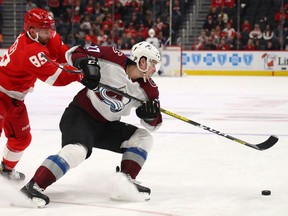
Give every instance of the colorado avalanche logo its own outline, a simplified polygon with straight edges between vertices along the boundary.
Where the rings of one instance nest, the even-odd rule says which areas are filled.
[[[243,57],[244,63],[247,65],[251,65],[253,59],[253,55],[251,54],[244,54]]]
[[[217,61],[218,61],[220,65],[224,65],[226,63],[227,59],[227,54],[217,54]]]
[[[97,94],[99,99],[102,99],[103,102],[109,106],[110,106],[110,111],[115,113],[118,112],[119,112],[124,109],[126,104],[127,104],[132,100],[130,99],[126,99],[128,100],[124,102],[123,99],[123,97],[112,92],[104,88],[100,87],[95,93]]]
[[[192,54],[192,62],[196,65],[198,65],[200,62],[201,58],[201,54]]]

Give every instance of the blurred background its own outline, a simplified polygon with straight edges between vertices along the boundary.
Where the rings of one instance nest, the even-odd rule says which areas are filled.
[[[8,48],[23,30],[23,17],[26,11],[37,6],[52,12],[56,20],[58,33],[62,36],[63,41],[71,46],[77,44],[86,45],[106,45],[115,46],[120,49],[129,49],[136,43],[151,37],[148,33],[151,28],[155,31],[154,37],[158,38],[162,46],[181,46],[183,50],[288,50],[288,0],[0,0],[0,25],[1,33],[0,38],[1,48]]]

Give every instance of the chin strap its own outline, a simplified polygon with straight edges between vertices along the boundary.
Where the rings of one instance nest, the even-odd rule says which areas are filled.
[[[147,62],[147,66],[145,70],[142,70],[139,65],[139,60],[137,63],[137,67],[143,74],[143,78],[144,82],[148,81],[146,79],[146,73],[148,70],[150,66],[150,62],[148,60]]]
[[[40,43],[38,40],[39,36],[38,32],[36,32],[36,38],[33,38],[30,34],[28,30],[27,32],[26,32],[29,38],[34,41]]]
[[[146,72],[143,72],[143,79],[146,84],[147,79],[146,81]]]

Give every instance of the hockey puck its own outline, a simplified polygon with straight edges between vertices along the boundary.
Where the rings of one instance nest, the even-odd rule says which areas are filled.
[[[271,195],[271,191],[269,190],[262,190],[261,194],[265,196],[267,196]]]

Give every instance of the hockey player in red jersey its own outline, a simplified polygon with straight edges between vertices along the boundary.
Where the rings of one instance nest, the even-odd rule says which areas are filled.
[[[152,147],[153,140],[149,131],[155,131],[162,123],[162,116],[160,112],[159,95],[158,88],[151,78],[152,74],[157,71],[156,66],[161,61],[161,57],[157,49],[149,43],[145,42],[141,42],[134,45],[131,50],[131,54],[128,59],[122,52],[115,49],[113,55],[111,54],[113,61],[108,61],[100,59],[102,53],[105,52],[105,47],[87,47],[89,48],[75,47],[66,53],[66,57],[69,63],[76,67],[85,70],[93,70],[93,67],[89,67],[89,62],[98,61],[102,71],[98,75],[98,83],[108,85],[146,102],[142,104],[134,100],[128,99],[109,90],[100,86],[93,90],[85,88],[78,92],[63,114],[60,123],[60,129],[62,133],[62,149],[55,155],[49,156],[36,171],[33,178],[20,190],[40,207],[47,205],[50,201],[49,197],[42,193],[47,187],[59,179],[70,169],[75,167],[90,157],[93,148],[105,149],[122,154],[122,159],[118,171],[117,176],[126,179],[126,183],[136,192],[137,200],[150,200],[150,189],[139,184],[135,180],[146,160],[148,154]],[[132,107],[136,107],[136,114],[145,128],[139,128],[133,125],[125,123],[121,121],[121,116],[129,115]],[[126,195],[116,190],[110,196],[115,199],[127,199]],[[87,69],[82,65],[88,65]],[[120,185],[120,187],[125,187],[117,181]]]
[[[55,30],[55,22],[52,16],[46,11],[38,8],[34,8],[26,13],[24,17],[24,32],[19,35],[12,46],[8,50],[0,59],[0,136],[3,131],[7,139],[7,143],[4,148],[2,161],[0,165],[0,174],[10,180],[24,180],[25,176],[23,173],[15,171],[15,166],[21,158],[24,151],[31,142],[31,137],[29,120],[24,100],[27,93],[32,91],[34,87],[34,83],[39,79],[44,82],[53,86],[64,86],[75,81],[80,81],[85,85],[94,88],[93,75],[85,74],[82,80],[82,75],[76,74],[70,74],[50,63],[43,57],[43,53],[58,65],[61,63],[67,63],[65,57],[65,52],[69,49],[62,41],[60,37]],[[74,67],[67,65],[63,68],[70,69],[75,69]]]

